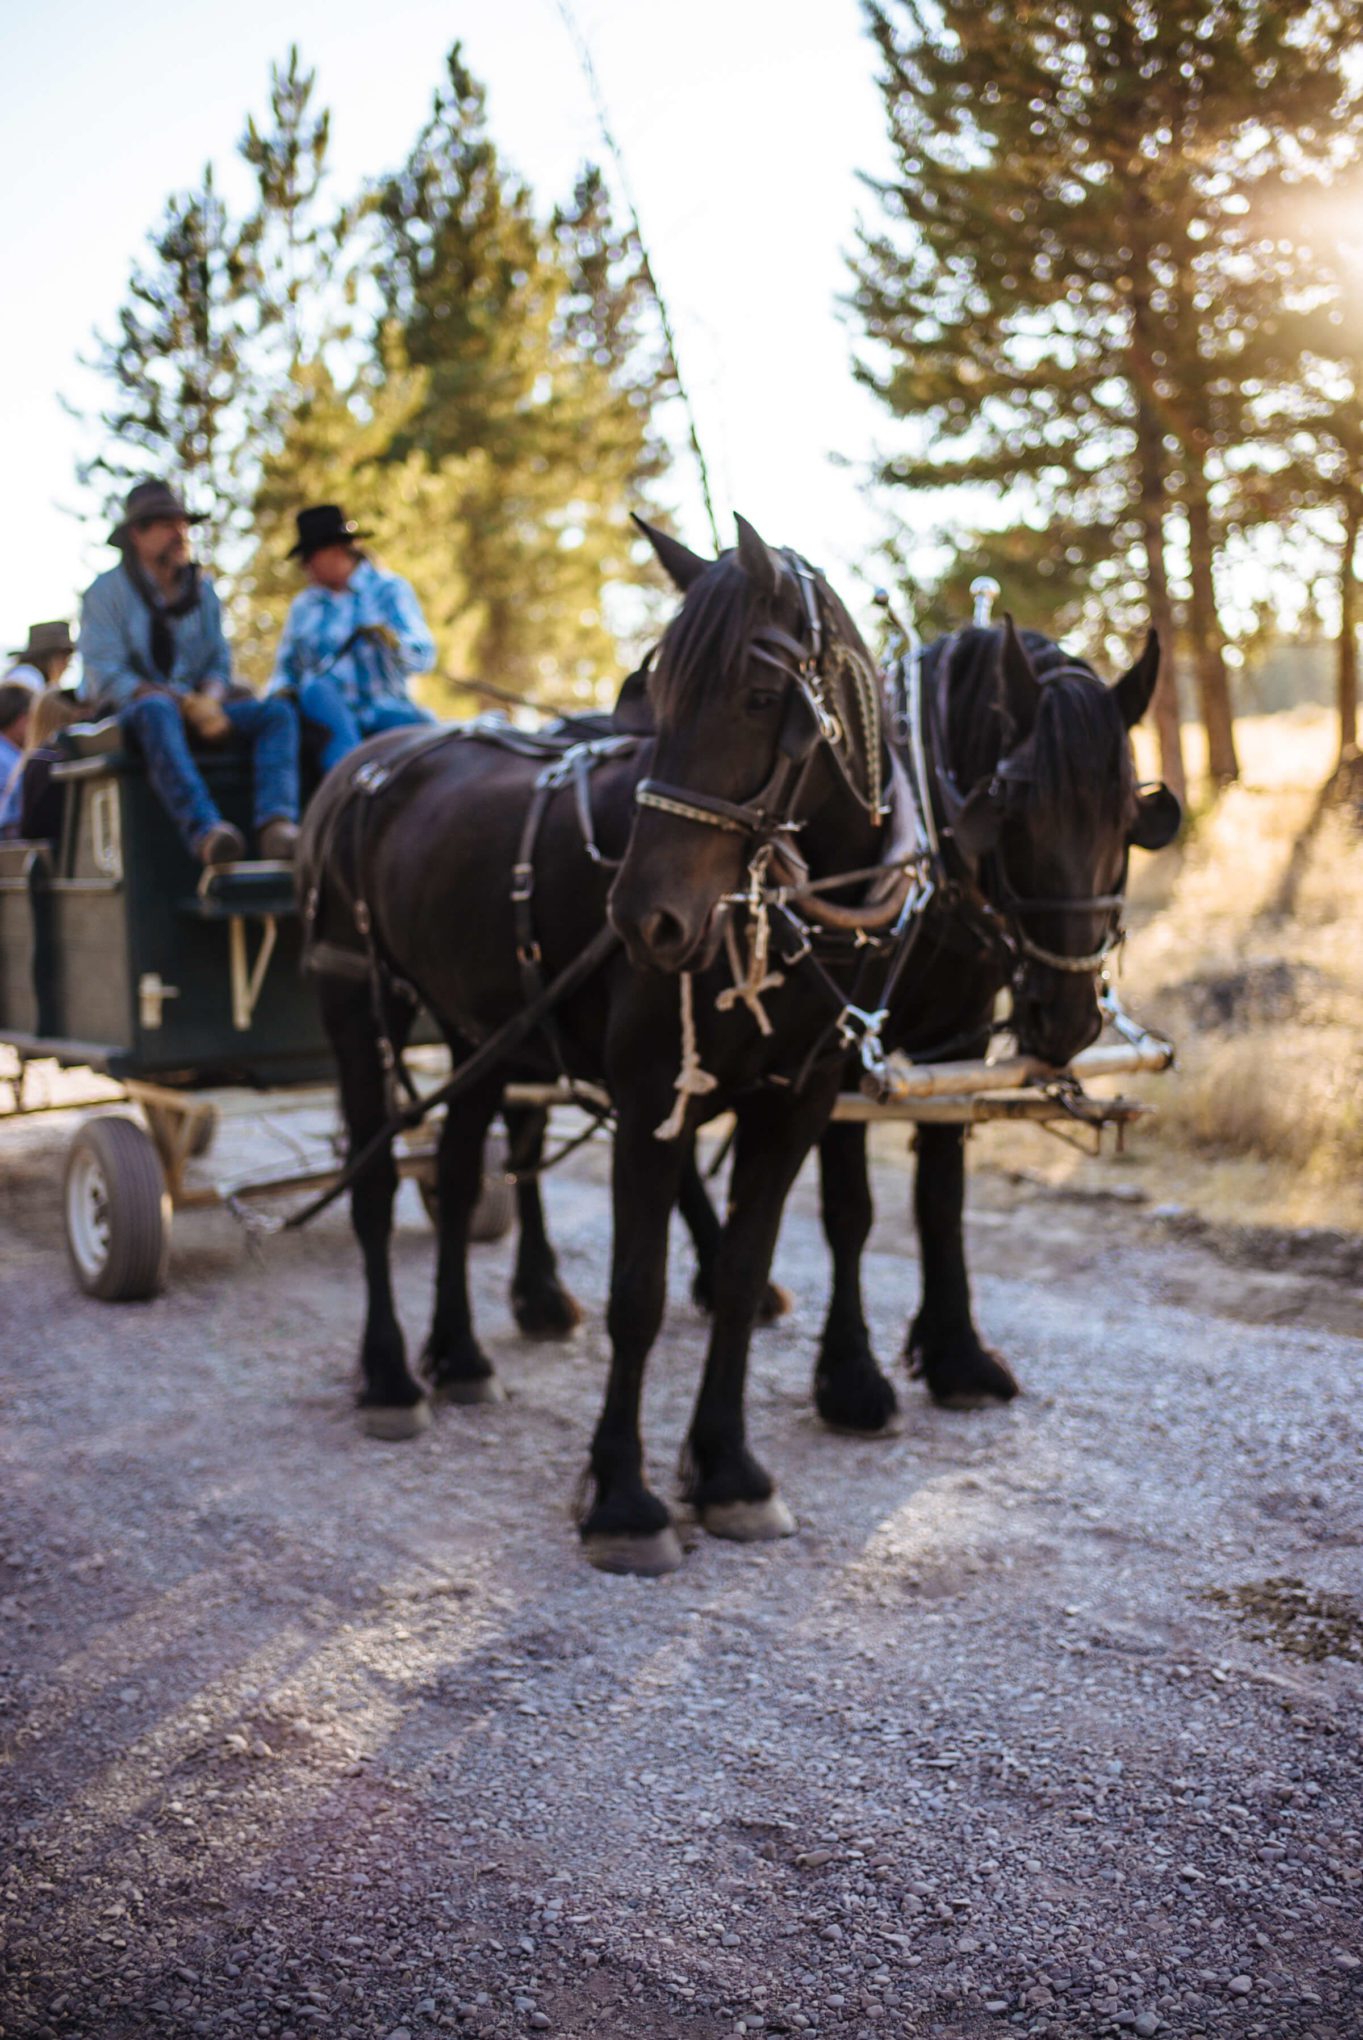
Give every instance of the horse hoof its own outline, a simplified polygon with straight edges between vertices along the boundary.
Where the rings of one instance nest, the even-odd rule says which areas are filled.
[[[794,1299],[792,1293],[782,1285],[775,1282],[768,1282],[757,1311],[756,1324],[760,1326],[768,1326],[791,1314],[794,1308]]]
[[[647,1577],[661,1577],[678,1569],[683,1563],[683,1548],[675,1529],[668,1526],[649,1535],[603,1534],[589,1535],[582,1540],[583,1553],[592,1566],[606,1573]]]
[[[933,1401],[943,1408],[966,1410],[995,1407],[1015,1399],[1021,1392],[1020,1383],[1001,1354],[981,1343],[932,1350],[915,1340],[910,1343],[906,1356],[910,1378],[923,1378]]]
[[[701,1525],[709,1535],[732,1541],[747,1542],[771,1541],[796,1534],[796,1522],[791,1510],[778,1494],[761,1501],[738,1501],[705,1505],[700,1511]]]
[[[895,1438],[902,1435],[905,1427],[903,1415],[894,1410],[883,1422],[870,1426],[864,1426],[822,1418],[822,1427],[834,1435],[873,1442]]]
[[[459,1377],[433,1383],[431,1393],[435,1402],[466,1406],[499,1404],[507,1400],[507,1393],[499,1378],[494,1374],[483,1376]]]
[[[399,1442],[418,1436],[431,1426],[432,1418],[429,1401],[424,1397],[411,1405],[362,1405],[357,1412],[359,1427],[363,1435],[385,1442]]]
[[[536,1296],[512,1296],[512,1310],[519,1331],[526,1338],[546,1341],[567,1339],[584,1321],[584,1311],[572,1294],[562,1288]]]

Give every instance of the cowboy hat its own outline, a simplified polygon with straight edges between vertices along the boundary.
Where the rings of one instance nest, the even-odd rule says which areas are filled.
[[[306,560],[315,552],[334,545],[348,545],[371,534],[359,529],[354,520],[348,518],[341,506],[329,503],[306,508],[296,514],[298,538],[286,557]]]
[[[17,660],[35,659],[62,653],[73,654],[77,648],[68,623],[64,620],[30,624],[26,644],[13,650],[10,656]]]
[[[169,485],[159,480],[149,479],[137,483],[130,490],[125,500],[123,518],[110,534],[109,544],[120,547],[124,545],[132,528],[144,523],[161,520],[182,521],[194,524],[206,521],[207,513],[192,513]]]

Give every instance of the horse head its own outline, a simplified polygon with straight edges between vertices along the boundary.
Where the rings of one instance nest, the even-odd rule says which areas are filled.
[[[657,730],[651,772],[635,791],[638,811],[623,863],[610,893],[609,912],[635,963],[675,972],[703,969],[718,951],[723,904],[742,890],[754,859],[777,855],[827,796],[835,751],[848,784],[867,769],[866,732],[848,700],[849,675],[858,656],[870,674],[870,662],[845,611],[825,582],[795,554],[775,552],[741,516],[737,547],[710,562],[636,519],[685,600],[663,637],[649,686]]]
[[[1181,822],[1180,804],[1166,786],[1137,783],[1129,733],[1150,706],[1158,674],[1160,646],[1153,631],[1136,663],[1111,687],[1091,669],[1036,632],[1020,636],[1009,617],[1001,630],[978,634],[995,642],[991,714],[974,717],[976,729],[988,724],[993,761],[980,766],[951,825],[956,847],[977,873],[980,890],[1008,931],[1014,950],[1013,1019],[1020,1050],[1061,1066],[1095,1039],[1101,1028],[1098,994],[1104,963],[1119,941],[1130,848],[1158,849],[1172,840]]]

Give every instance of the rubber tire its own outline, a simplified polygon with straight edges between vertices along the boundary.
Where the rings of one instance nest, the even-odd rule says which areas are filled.
[[[516,1212],[514,1185],[507,1181],[505,1175],[508,1159],[506,1143],[500,1136],[494,1136],[488,1142],[485,1150],[482,1188],[471,1218],[469,1237],[471,1243],[493,1243],[507,1236],[514,1224]],[[424,1179],[419,1181],[419,1193],[428,1218],[435,1229],[439,1224],[439,1193],[434,1183]]]
[[[63,1190],[67,1243],[76,1282],[87,1295],[110,1302],[146,1300],[163,1289],[169,1260],[171,1205],[154,1142],[135,1120],[111,1114],[90,1120],[77,1132],[68,1155]],[[73,1223],[73,1202],[84,1193],[80,1179],[94,1169],[103,1180],[107,1250],[101,1259],[77,1252]]]

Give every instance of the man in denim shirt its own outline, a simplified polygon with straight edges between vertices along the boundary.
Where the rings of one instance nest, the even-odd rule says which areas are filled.
[[[269,690],[292,689],[304,720],[323,731],[322,768],[328,770],[369,735],[403,725],[434,721],[432,715],[409,698],[408,679],[434,665],[435,645],[411,586],[397,574],[379,568],[355,543],[363,535],[337,504],[307,507],[297,515],[298,539],[288,557],[300,558],[311,585],[292,603],[279,646]]]
[[[248,742],[253,752],[254,803],[259,852],[265,858],[291,858],[298,835],[298,731],[296,715],[288,701],[231,694],[231,663],[216,592],[191,558],[188,527],[196,521],[168,484],[145,480],[129,491],[124,517],[109,539],[121,551],[121,563],[95,581],[84,595],[80,641],[84,672],[80,696],[104,714],[114,714],[145,760],[149,777],[191,853],[207,866],[232,863],[246,854],[241,833],[220,815],[190,753],[186,724],[207,740],[231,732]]]

